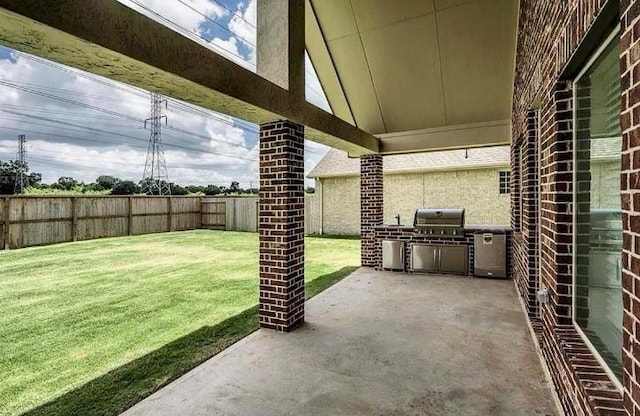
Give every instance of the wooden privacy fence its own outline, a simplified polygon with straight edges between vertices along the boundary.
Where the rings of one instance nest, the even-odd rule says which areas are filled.
[[[200,198],[186,197],[113,196],[13,196],[5,197],[0,210],[2,233],[0,240],[0,247],[13,249],[41,245],[100,238],[194,229],[201,228],[201,215]]]
[[[257,232],[257,197],[228,197],[152,196],[9,196],[0,199],[0,249],[10,249],[100,238],[196,229],[200,228]],[[318,235],[321,231],[321,211],[316,198],[308,195],[305,199],[305,233]]]
[[[207,197],[203,199],[203,228],[211,228],[206,225],[216,221],[220,223],[224,217],[225,230],[233,231],[238,231],[257,232],[258,222],[258,196],[245,196],[243,197]],[[320,199],[312,195],[305,195],[305,234],[309,235],[322,233],[322,215]],[[220,203],[224,202],[223,206],[214,207],[210,204]],[[204,210],[207,205],[210,214],[205,214]]]

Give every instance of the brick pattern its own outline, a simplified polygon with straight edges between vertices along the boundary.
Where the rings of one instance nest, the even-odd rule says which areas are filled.
[[[625,406],[630,415],[640,415],[640,103],[640,1],[622,0],[621,5],[621,39],[620,50],[621,88],[621,125],[623,137],[621,184],[623,217],[623,300],[624,311],[623,320],[623,382]]]
[[[570,83],[557,83],[550,102],[541,109],[540,160],[541,165],[540,222],[541,281],[543,286],[548,289],[550,296],[547,313],[543,315],[543,321],[552,327],[572,324],[570,309],[572,302],[571,294],[572,286],[572,201],[573,197],[572,142],[572,92]]]
[[[259,318],[261,327],[287,332],[292,330],[304,322],[305,287],[304,282],[304,127],[288,121],[277,121],[260,125],[260,180],[259,203],[259,267],[260,285]]]
[[[519,26],[512,117],[514,147],[531,134],[531,108],[538,106],[540,158],[539,196],[541,204],[539,245],[542,285],[549,290],[550,302],[539,309],[541,349],[566,415],[639,415],[640,392],[632,380],[640,374],[633,369],[625,380],[629,389],[625,394],[624,407],[621,395],[573,327],[571,316],[572,286],[572,218],[573,132],[571,83],[560,80],[559,76],[605,5],[606,0],[576,0],[543,2],[530,0],[520,2]],[[523,231],[519,237],[514,236],[514,249],[520,265],[514,271],[519,290],[525,302],[529,299],[530,268],[524,259],[533,244]],[[634,35],[638,32],[636,21],[638,5],[637,1],[622,0],[624,27]],[[638,53],[628,42],[625,49],[623,40],[622,54],[628,49],[627,63],[637,61]],[[514,150],[512,154],[512,177],[517,180],[519,159]],[[526,220],[514,212],[513,223],[526,227]],[[524,171],[534,168],[531,158],[523,157]],[[630,354],[636,341],[626,336]],[[634,325],[627,316],[625,325],[632,329]],[[620,64],[630,73],[633,79],[633,69]],[[631,363],[625,363],[625,368],[636,369]],[[625,84],[623,76],[623,90],[633,84]],[[628,236],[625,244],[628,248],[631,240]],[[640,312],[640,302],[635,308]],[[628,305],[633,310],[634,303]]]
[[[508,171],[506,167],[502,169],[480,169],[440,172],[384,174],[384,224],[392,224],[396,222],[395,216],[400,214],[402,224],[411,225],[416,208],[425,207],[465,207],[465,219],[468,224],[508,225],[510,213],[510,194],[499,194],[499,171]],[[360,233],[360,181],[359,176],[352,176],[319,178],[316,182],[316,196],[322,199],[323,230],[326,234],[337,235],[355,235]]]
[[[514,170],[518,171],[518,184],[514,187],[518,190],[517,201],[517,214],[514,208],[512,221],[519,224],[520,228],[516,234],[517,243],[514,251],[514,273],[520,294],[530,317],[537,317],[539,312],[536,293],[539,288],[539,280],[538,271],[539,267],[538,224],[539,171],[538,142],[538,111],[530,111],[527,120],[527,132],[522,138],[512,149],[512,158],[514,165]]]
[[[462,238],[439,238],[436,236],[423,235],[415,236],[412,229],[383,226],[375,227],[376,234],[379,241],[385,240],[400,241],[404,241],[405,267],[406,272],[410,269],[411,244],[415,243],[420,244],[447,245],[464,245],[468,246],[468,260],[467,269],[469,275],[473,275],[474,266],[474,234],[478,232],[491,232],[491,229],[479,229],[466,230]],[[513,251],[512,232],[508,231],[506,248],[507,254],[507,278],[511,277],[509,272],[513,266]],[[375,267],[379,269],[382,267],[382,261],[380,257],[379,263]]]
[[[383,159],[382,155],[367,155],[360,158],[361,170],[360,180],[361,206],[360,214],[361,216],[361,266],[375,267],[381,263],[381,246],[380,242],[376,237],[375,227],[383,224]]]
[[[542,351],[557,389],[560,385],[559,394],[560,402],[566,415],[598,415],[603,416],[626,415],[620,393],[612,383],[600,364],[573,327],[562,327],[554,329],[543,324],[542,345]]]

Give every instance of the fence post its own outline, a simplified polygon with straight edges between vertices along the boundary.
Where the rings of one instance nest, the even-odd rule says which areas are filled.
[[[128,234],[130,237],[133,233],[133,211],[132,207],[133,197],[129,195],[128,200]]]
[[[9,248],[9,241],[10,207],[10,201],[11,197],[7,196],[4,202],[4,222],[3,226],[4,240],[4,245],[3,249],[8,250]]]
[[[71,230],[72,240],[73,242],[77,241],[77,197],[71,197],[71,203],[72,219]]]
[[[172,209],[172,197],[168,195],[167,199],[168,219],[168,231],[171,232],[172,230],[172,216],[173,218]]]

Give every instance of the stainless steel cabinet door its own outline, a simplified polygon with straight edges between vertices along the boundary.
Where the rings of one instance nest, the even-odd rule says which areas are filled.
[[[411,251],[411,269],[417,271],[431,271],[429,272],[437,271],[438,246],[433,245],[413,244]]]
[[[443,272],[450,273],[467,274],[468,250],[467,246],[440,246],[439,249],[438,262],[439,270]]]
[[[404,270],[404,243],[400,241],[382,240],[382,257],[383,269],[398,270]]]

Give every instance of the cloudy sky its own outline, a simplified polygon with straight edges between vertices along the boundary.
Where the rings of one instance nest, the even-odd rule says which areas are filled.
[[[0,160],[16,159],[17,135],[26,134],[28,141],[28,162],[31,170],[42,173],[44,183],[55,182],[60,176],[70,176],[89,183],[102,173],[136,181],[142,178],[149,133],[144,127],[144,120],[150,116],[150,96],[147,92],[11,50],[0,47]],[[164,127],[162,134],[170,182],[181,184],[207,184],[228,185],[236,179],[244,188],[258,183],[257,156],[258,126],[253,124],[168,99],[168,126]],[[256,14],[256,0],[118,0],[124,4],[149,16],[200,42],[255,72]],[[329,108],[312,66],[307,58],[307,100],[325,109]],[[307,141],[305,166],[307,173],[328,150],[325,146]]]

